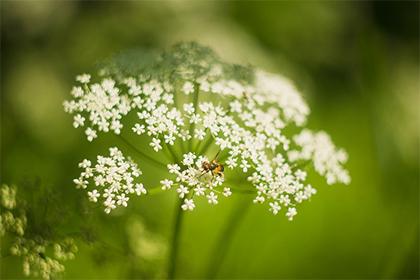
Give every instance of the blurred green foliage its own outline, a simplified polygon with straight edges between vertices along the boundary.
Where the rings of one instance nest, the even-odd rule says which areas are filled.
[[[129,207],[110,216],[86,202],[86,198],[73,186],[72,179],[78,175],[77,164],[82,158],[91,157],[104,151],[113,138],[100,138],[93,144],[88,144],[80,130],[72,129],[71,118],[63,112],[61,103],[68,96],[76,74],[91,71],[97,64],[122,51],[143,48],[165,48],[180,40],[195,41],[209,45],[224,59],[235,63],[252,64],[290,77],[303,92],[312,109],[309,126],[315,129],[324,129],[330,133],[337,145],[346,148],[350,156],[349,168],[354,182],[348,187],[327,187],[323,180],[312,182],[319,192],[310,203],[304,204],[296,220],[290,223],[285,219],[268,215],[264,207],[256,206],[249,208],[233,237],[216,242],[232,242],[231,247],[218,275],[223,278],[419,278],[419,2],[311,1],[230,1],[158,1],[97,2],[93,1],[1,1],[1,179],[3,183],[14,183],[20,186],[19,191],[32,202],[32,215],[41,220],[60,218],[53,231],[79,236],[79,251],[75,260],[67,262],[65,278],[140,278],[161,277],[165,262],[167,241],[171,230],[175,197],[170,193],[138,200]],[[233,208],[252,198],[245,195],[224,202],[216,207],[202,205],[195,211],[186,215],[178,264],[178,276],[185,278],[201,278],[207,269],[209,255],[217,239],[218,234]],[[16,258],[1,258],[1,278],[22,278],[21,265]],[[59,200],[57,207],[44,212],[42,199]],[[156,170],[151,166],[143,171],[152,179]]]

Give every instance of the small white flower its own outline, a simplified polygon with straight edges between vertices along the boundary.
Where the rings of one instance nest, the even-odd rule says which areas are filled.
[[[183,164],[189,166],[193,164],[196,157],[193,153],[188,153],[184,155]]]
[[[79,98],[83,96],[84,94],[84,93],[83,89],[79,86],[75,86],[74,88],[73,86],[71,93],[73,97]]]
[[[193,103],[186,103],[188,104],[184,104],[183,107],[184,111],[188,114],[190,115],[194,113],[195,111]]]
[[[184,198],[186,194],[190,193],[189,192],[188,188],[182,185],[180,185],[177,189],[178,194],[180,198]]]
[[[92,140],[93,142],[93,139],[97,138],[97,134],[95,130],[94,130],[89,127],[89,129],[88,127],[85,131],[86,137],[87,135],[87,140],[91,142]]]
[[[173,104],[174,102],[173,95],[171,94],[164,94],[162,98],[165,103],[169,104]]]
[[[78,166],[81,168],[85,168],[85,169],[91,166],[91,161],[90,161],[86,159],[84,159]]]
[[[79,114],[77,114],[74,118],[73,126],[76,128],[77,128],[84,125],[85,118],[83,117]]]
[[[103,197],[105,198],[109,198],[107,199],[115,197],[115,194],[114,194],[112,189],[110,188],[108,188],[104,190]]]
[[[232,193],[230,189],[231,188],[225,187],[223,190],[223,195],[226,197],[228,197],[232,195]]]
[[[205,138],[206,134],[204,130],[202,129],[197,129],[196,128],[194,137],[198,139],[199,140],[203,140]]]
[[[185,199],[184,202],[181,207],[184,211],[189,210],[187,211],[192,211],[195,207],[194,201],[191,199]]]
[[[173,145],[176,138],[172,135],[174,134],[168,134],[170,135],[165,135],[164,137],[165,143],[170,144],[168,145]]]
[[[140,124],[136,123],[132,129],[134,133],[138,134],[136,135],[140,135],[144,133],[145,133],[145,126]]]
[[[195,186],[194,191],[195,195],[200,196],[204,195],[205,193],[205,189],[201,186],[200,185],[196,187]]]
[[[160,145],[161,141],[159,139],[153,138],[151,143],[150,144],[151,147],[157,152],[162,149],[162,146]]]
[[[237,100],[234,101],[230,103],[230,108],[232,112],[241,113],[242,109],[242,107],[241,103]]]
[[[297,192],[295,194],[295,198],[294,198],[297,203],[300,203],[307,198],[302,191]]]
[[[300,181],[304,181],[306,179],[307,173],[301,170],[297,170],[295,173],[296,178],[300,180]]]
[[[175,164],[169,164],[167,165],[169,172],[170,173],[174,173],[174,174],[178,173],[181,169],[179,165]]]
[[[279,199],[279,202],[285,206],[288,206],[291,202],[291,201],[288,195],[281,195]]]
[[[304,189],[304,193],[307,198],[309,198],[313,195],[317,193],[317,190],[312,187],[311,185],[307,185]]]
[[[162,189],[164,190],[168,190],[172,187],[173,183],[173,181],[166,179],[163,180],[159,182],[162,184]]]
[[[286,215],[287,216],[289,221],[292,221],[294,217],[297,213],[297,212],[296,208],[292,207],[290,208],[288,208]]]
[[[199,114],[192,114],[190,118],[190,123],[194,124],[198,124],[200,123],[202,119]]]
[[[241,169],[242,167],[242,170],[245,174],[251,166],[249,164],[246,160],[242,160],[240,166]]]
[[[115,83],[115,81],[111,79],[107,78],[105,79],[101,82],[101,84],[103,89],[108,92],[113,92],[115,88],[114,89]]]
[[[276,200],[275,202],[271,202],[269,203],[270,209],[271,212],[275,215],[277,215],[281,208],[281,207]]]
[[[128,203],[127,203],[129,199],[129,197],[126,197],[124,193],[120,195],[117,195],[117,205],[121,205],[125,207],[129,206],[128,205]]]
[[[73,182],[75,183],[76,187],[76,188],[80,188],[84,189],[87,188],[87,181],[85,181],[81,178],[77,178],[79,179],[74,179]]]
[[[237,162],[235,158],[231,157],[227,160],[226,161],[227,168],[228,166],[231,169],[235,168],[237,166]]]
[[[218,196],[213,193],[215,192],[210,192],[210,194],[205,197],[207,198],[209,203],[212,204],[217,204],[218,202],[217,197]]]
[[[138,112],[137,115],[140,120],[144,120],[149,118],[150,117],[150,113],[146,111],[140,111],[142,112]]]
[[[120,121],[116,120],[115,120],[111,122],[111,130],[113,130],[115,134],[119,135],[123,126]]]
[[[265,197],[261,195],[259,195],[252,201],[255,203],[264,203],[265,201]]]
[[[79,83],[85,84],[89,83],[91,76],[88,74],[82,74],[77,76],[76,77],[76,81],[81,82]]]
[[[100,197],[100,193],[95,189],[93,191],[89,192],[88,191],[89,200],[93,202],[97,202],[99,197]]]
[[[116,201],[112,199],[108,199],[104,201],[105,211],[104,209],[105,213],[109,214],[111,211],[112,210],[116,208],[115,202]]]
[[[141,184],[136,184],[135,187],[135,191],[138,196],[140,196],[142,194],[146,194],[147,192],[148,191],[144,188],[143,184],[139,183]]]
[[[188,95],[194,91],[194,84],[188,81],[186,82],[185,82],[182,89],[185,94]]]

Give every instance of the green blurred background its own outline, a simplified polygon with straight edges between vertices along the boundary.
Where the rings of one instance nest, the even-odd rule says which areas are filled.
[[[247,63],[290,77],[305,96],[312,110],[308,127],[328,131],[337,145],[345,148],[351,157],[347,166],[353,178],[350,186],[328,186],[320,179],[313,181],[319,193],[309,202],[303,204],[295,221],[289,222],[283,217],[269,215],[265,207],[257,205],[250,207],[236,227],[233,238],[216,241],[219,232],[234,207],[251,199],[246,196],[221,201],[215,208],[203,203],[185,217],[177,273],[181,278],[204,278],[209,260],[209,255],[216,242],[232,242],[217,277],[226,278],[419,278],[419,2],[318,1],[228,1],[129,1],[125,2],[67,1],[1,1],[1,183],[17,183],[20,193],[33,202],[31,211],[40,212],[47,203],[55,203],[57,210],[51,208],[41,218],[59,234],[77,233],[79,250],[75,260],[66,262],[65,278],[146,278],[163,276],[174,210],[175,194],[169,193],[133,200],[128,208],[110,216],[86,203],[82,192],[74,188],[72,179],[78,176],[77,164],[81,159],[105,152],[113,138],[100,138],[92,144],[86,141],[82,131],[73,129],[71,117],[63,112],[62,101],[68,97],[76,74],[92,71],[98,62],[124,50],[142,47],[162,49],[182,40],[194,40],[212,47],[222,57],[230,62]],[[1,278],[22,278],[21,262],[15,257],[1,259]],[[146,178],[151,181],[156,171],[146,169]]]

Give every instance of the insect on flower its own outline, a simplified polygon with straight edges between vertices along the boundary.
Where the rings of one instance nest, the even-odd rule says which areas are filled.
[[[224,165],[218,162],[218,157],[220,154],[220,149],[212,161],[208,162],[209,161],[204,161],[202,164],[203,172],[200,176],[200,177],[209,172],[211,172],[212,176],[218,176],[223,177],[224,175]]]

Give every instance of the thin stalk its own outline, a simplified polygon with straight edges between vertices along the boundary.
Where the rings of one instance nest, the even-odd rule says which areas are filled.
[[[158,187],[148,188],[147,191],[147,195],[152,195],[159,194],[166,191],[167,190],[162,189],[162,186],[156,186]],[[180,184],[176,183],[171,186],[175,187],[173,186],[177,186]]]
[[[294,170],[301,169],[306,169],[306,168],[311,162],[309,160],[305,160],[307,161],[304,161],[300,163],[292,165],[292,168],[296,169]]]
[[[155,165],[160,168],[162,167],[166,168],[166,164],[163,163],[151,157],[144,153],[132,144],[122,136],[120,135],[117,136],[128,146],[140,155],[140,156],[149,161]]]
[[[203,140],[199,140],[199,141],[195,143],[193,150],[195,152],[199,152],[201,145],[202,144],[204,139]]]
[[[173,156],[170,152],[169,149],[162,149],[164,153],[166,159],[170,162],[174,162],[175,160]],[[168,144],[167,144],[164,142],[163,141],[164,145],[170,145]]]
[[[198,102],[199,96],[199,85],[200,84],[196,83],[194,84],[195,88],[193,95],[193,99],[194,113],[197,113]],[[188,144],[189,151],[192,151],[194,136],[193,138],[195,127],[195,123],[191,123],[190,126],[189,130],[189,134],[192,136]]]
[[[182,93],[180,97],[179,95],[178,97],[179,91],[175,91],[173,95],[174,97],[174,106],[177,110],[181,111],[182,110],[182,106],[178,106],[178,102],[182,97]],[[179,148],[183,155],[184,154],[186,153],[186,147],[184,145],[184,141],[179,141]],[[173,154],[173,151],[171,151],[171,154]],[[181,103],[182,105],[182,101],[181,99]],[[167,145],[168,147],[171,145]]]
[[[258,193],[254,190],[250,189],[245,189],[233,187],[230,187],[231,190],[236,193],[245,194],[256,194]]]
[[[173,231],[170,250],[169,254],[168,273],[168,279],[174,279],[176,271],[176,262],[178,253],[181,228],[182,220],[184,211],[180,208],[184,200],[182,199],[177,199],[176,207],[175,212],[175,218],[174,222]]]
[[[167,146],[169,153],[170,151],[170,154],[172,157],[173,162],[175,163],[179,163],[179,160],[176,154],[171,145],[170,145],[166,143],[165,142],[166,148]]]
[[[159,187],[155,187],[153,188],[147,189],[147,195],[152,195],[161,193],[165,191],[166,190],[163,190],[161,186],[157,186]]]
[[[248,201],[240,201],[231,214],[220,234],[216,241],[216,243],[211,254],[209,264],[207,271],[207,275],[206,279],[214,279],[217,275],[220,269],[229,250],[234,236],[249,207],[251,203],[247,200]]]
[[[206,151],[207,153],[207,151],[213,142],[213,140],[214,140],[212,135],[210,135],[210,138],[205,142],[203,147],[202,147],[198,153],[199,155],[203,155]]]

